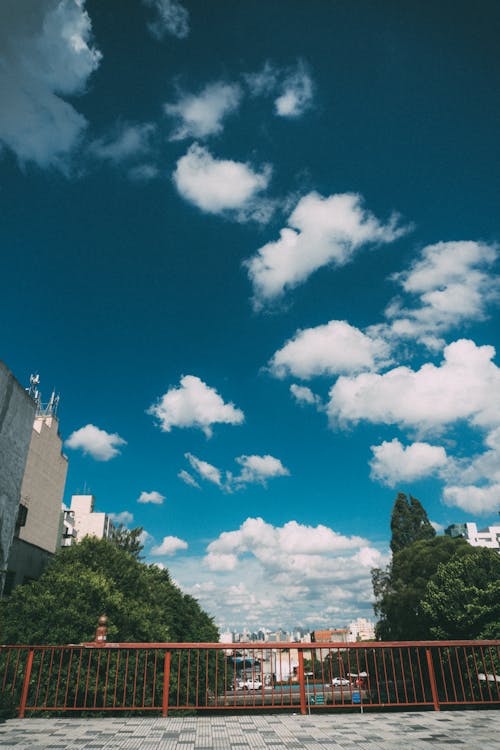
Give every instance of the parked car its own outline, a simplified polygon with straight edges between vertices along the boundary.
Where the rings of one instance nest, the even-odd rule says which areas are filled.
[[[332,686],[336,687],[343,686],[347,686],[350,684],[349,680],[345,678],[335,677],[332,680]]]
[[[238,682],[238,688],[243,689],[253,690],[257,690],[261,689],[263,684],[261,680],[257,679],[248,679],[246,680],[242,680]]]

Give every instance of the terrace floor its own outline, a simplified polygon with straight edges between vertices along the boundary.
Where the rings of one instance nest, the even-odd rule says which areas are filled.
[[[418,750],[456,746],[468,749],[500,750],[500,710],[472,710],[468,711],[343,714],[315,714],[304,716],[292,714],[272,715],[211,716],[154,718],[42,718],[12,719],[0,725],[0,748],[7,750],[237,750],[295,749],[320,750],[324,748],[335,750]]]

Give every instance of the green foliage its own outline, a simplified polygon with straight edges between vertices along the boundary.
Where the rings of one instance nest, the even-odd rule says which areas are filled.
[[[141,538],[143,531],[143,527],[137,527],[129,530],[126,526],[120,524],[117,526],[113,527],[110,539],[118,548],[133,555],[137,559],[141,559],[141,553],[144,547]]]
[[[463,554],[439,565],[436,573],[428,584],[427,589],[421,603],[421,609],[428,619],[430,631],[433,637],[440,639],[487,639],[500,637],[500,555],[493,550],[468,546]]]
[[[416,541],[431,539],[435,537],[436,533],[429,520],[426,511],[418,500],[410,495],[409,501],[405,493],[398,493],[391,515],[391,541],[390,545],[393,553],[398,552],[409,545]]]
[[[121,549],[113,542],[87,537],[78,544],[63,550],[56,555],[44,574],[37,582],[15,588],[12,595],[0,603],[1,625],[1,639],[3,643],[48,644],[78,643],[93,640],[99,615],[106,613],[109,618],[108,641],[134,642],[197,641],[218,641],[218,631],[210,617],[200,608],[196,600],[184,594],[173,584],[167,571],[141,562],[130,552]]]
[[[442,563],[446,563],[455,556],[460,556],[469,549],[469,545],[462,539],[454,539],[444,536],[427,540],[417,541],[403,548],[394,554],[392,562],[385,570],[376,569],[372,570],[372,580],[375,599],[375,612],[380,618],[376,628],[377,637],[383,640],[420,640],[432,637],[427,613],[423,611],[421,604],[429,582]]]

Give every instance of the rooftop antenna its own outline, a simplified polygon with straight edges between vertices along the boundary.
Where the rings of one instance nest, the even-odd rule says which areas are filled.
[[[28,389],[26,389],[29,395],[35,403],[37,416],[56,416],[60,397],[53,389],[49,402],[45,405],[42,404],[42,398],[41,393],[38,387],[40,383],[40,375],[37,373],[30,375],[30,385]]]

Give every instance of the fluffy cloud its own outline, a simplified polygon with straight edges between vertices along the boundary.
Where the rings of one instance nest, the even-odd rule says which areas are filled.
[[[293,520],[281,526],[274,526],[259,518],[248,518],[237,530],[224,532],[207,547],[205,565],[201,566],[197,558],[184,557],[171,567],[177,581],[193,595],[219,620],[229,623],[246,625],[250,623],[287,626],[308,622],[311,615],[311,601],[315,602],[313,622],[318,624],[319,612],[326,612],[333,601],[343,602],[339,612],[344,620],[363,614],[370,617],[372,596],[370,577],[370,567],[385,564],[386,558],[366,540],[359,537],[347,537],[326,526],[305,526]]]
[[[188,375],[182,377],[180,381],[180,387],[169,389],[159,400],[148,409],[148,413],[157,419],[162,431],[170,432],[173,427],[195,427],[201,429],[208,438],[212,436],[212,425],[217,423],[234,424],[241,424],[244,420],[244,414],[231,403],[226,404],[214,388],[210,387],[197,376]]]
[[[80,449],[87,454],[100,461],[107,461],[119,455],[121,446],[126,445],[126,441],[116,433],[112,434],[106,432],[91,424],[89,424],[73,432],[65,442],[66,447],[73,449]]]
[[[296,70],[288,74],[282,84],[282,92],[275,101],[275,110],[277,115],[282,117],[295,118],[300,116],[311,107],[313,96],[313,86],[311,78],[304,63],[300,61]]]
[[[290,387],[290,391],[297,402],[303,404],[315,405],[319,405],[321,401],[320,397],[316,394],[314,394],[312,390],[306,386],[301,386],[293,383]]]
[[[431,475],[446,465],[447,457],[445,449],[440,446],[434,446],[424,442],[416,442],[406,447],[396,438],[389,442],[385,441],[379,445],[371,447],[373,457],[370,463],[372,477],[391,487],[399,483],[413,481]]]
[[[398,367],[382,374],[363,373],[354,377],[340,377],[330,391],[330,399],[327,410],[332,423],[366,420],[375,423],[396,424],[408,428],[415,428],[422,432],[436,430],[464,419],[475,425],[487,427],[500,424],[500,371],[492,361],[496,351],[490,346],[477,346],[473,341],[462,339],[452,343],[444,349],[444,358],[439,367],[427,362],[417,372],[407,367]]]
[[[242,95],[241,88],[236,84],[230,84],[222,82],[216,82],[208,85],[197,95],[184,93],[179,96],[177,102],[164,104],[164,112],[174,120],[175,127],[170,137],[172,141],[188,138],[201,139],[211,135],[221,134],[223,127],[223,119],[238,109]]]
[[[147,504],[153,504],[160,505],[164,503],[165,497],[156,491],[147,492],[143,490],[137,500],[138,503]]]
[[[0,141],[14,152],[21,163],[31,161],[42,167],[55,166],[65,170],[68,156],[78,143],[87,124],[85,119],[63,96],[74,96],[84,91],[90,75],[99,65],[101,53],[91,45],[91,21],[84,7],[84,0],[39,0],[35,3],[24,0],[4,0],[0,7],[0,44],[3,59],[0,68],[0,89],[2,93],[2,106],[0,112]]]
[[[392,242],[408,230],[399,226],[395,215],[384,225],[370,212],[362,207],[362,198],[356,194],[337,194],[325,198],[313,191],[299,200],[288,220],[288,227],[281,230],[280,239],[263,246],[246,264],[254,290],[254,301],[257,308],[280,296],[288,289],[294,288],[305,281],[313,272],[326,265],[342,266],[349,262],[357,251],[365,245]]]
[[[154,556],[169,556],[174,555],[177,551],[189,548],[187,542],[175,536],[165,536],[161,544],[152,548],[150,554]]]
[[[379,331],[390,338],[413,338],[433,349],[440,348],[443,344],[441,337],[443,333],[467,321],[484,319],[488,305],[499,298],[500,287],[498,278],[489,274],[488,270],[498,257],[497,248],[483,243],[470,241],[440,242],[423,248],[419,257],[409,270],[393,276],[409,299],[418,296],[418,304],[413,306],[398,298],[391,302],[386,311],[388,322]]]
[[[234,479],[235,483],[247,484],[250,483],[260,483],[265,484],[266,480],[274,477],[287,476],[290,474],[289,470],[284,466],[280,460],[270,455],[265,455],[261,456],[257,455],[243,455],[235,459],[242,468],[240,475]]]
[[[287,118],[298,118],[312,106],[314,90],[312,79],[305,63],[300,59],[294,67],[280,68],[267,61],[262,69],[256,73],[248,73],[244,77],[251,95],[255,97],[274,95],[275,114]]]
[[[151,145],[151,138],[157,127],[150,123],[137,124],[123,123],[116,127],[114,132],[105,137],[94,141],[89,145],[89,150],[92,155],[100,159],[116,164],[134,157],[142,156],[150,151]]]
[[[221,471],[209,463],[199,459],[190,453],[186,453],[185,455],[194,471],[198,473],[201,478],[211,482],[220,487],[221,485]]]
[[[112,522],[117,525],[122,525],[127,526],[133,522],[134,518],[133,514],[127,511],[123,511],[119,513],[110,513],[108,514]]]
[[[189,15],[187,9],[177,0],[143,0],[144,5],[153,8],[156,14],[155,20],[149,23],[148,27],[150,31],[157,39],[161,39],[167,34],[174,36],[180,39],[187,37],[189,33]]]
[[[467,512],[473,514],[486,514],[498,511],[500,504],[500,483],[486,486],[449,486],[445,488],[443,494],[444,500],[447,505],[458,507]]]
[[[174,184],[182,197],[207,213],[216,214],[229,212],[244,221],[250,215],[259,218],[260,212],[252,212],[252,204],[258,193],[267,187],[270,177],[270,168],[266,166],[260,173],[253,170],[250,165],[230,160],[219,160],[214,158],[207,149],[195,143],[191,146],[186,154],[178,160],[173,176]]]
[[[185,470],[181,470],[177,476],[186,484],[195,488],[200,489],[200,485],[195,479],[189,472]]]
[[[280,379],[289,375],[305,379],[320,375],[334,375],[376,368],[379,363],[387,360],[390,349],[384,340],[377,338],[371,338],[344,321],[333,320],[327,324],[299,331],[279,350],[274,354],[269,364],[270,371]]]
[[[209,463],[198,458],[189,452],[185,456],[193,469],[201,479],[211,482],[226,492],[241,489],[246,485],[252,483],[259,483],[265,486],[268,479],[289,475],[289,471],[280,460],[270,455],[242,455],[235,459],[241,468],[237,477],[227,470],[224,475],[220,469]],[[199,488],[198,484],[189,472],[183,471],[177,475],[188,484]]]

